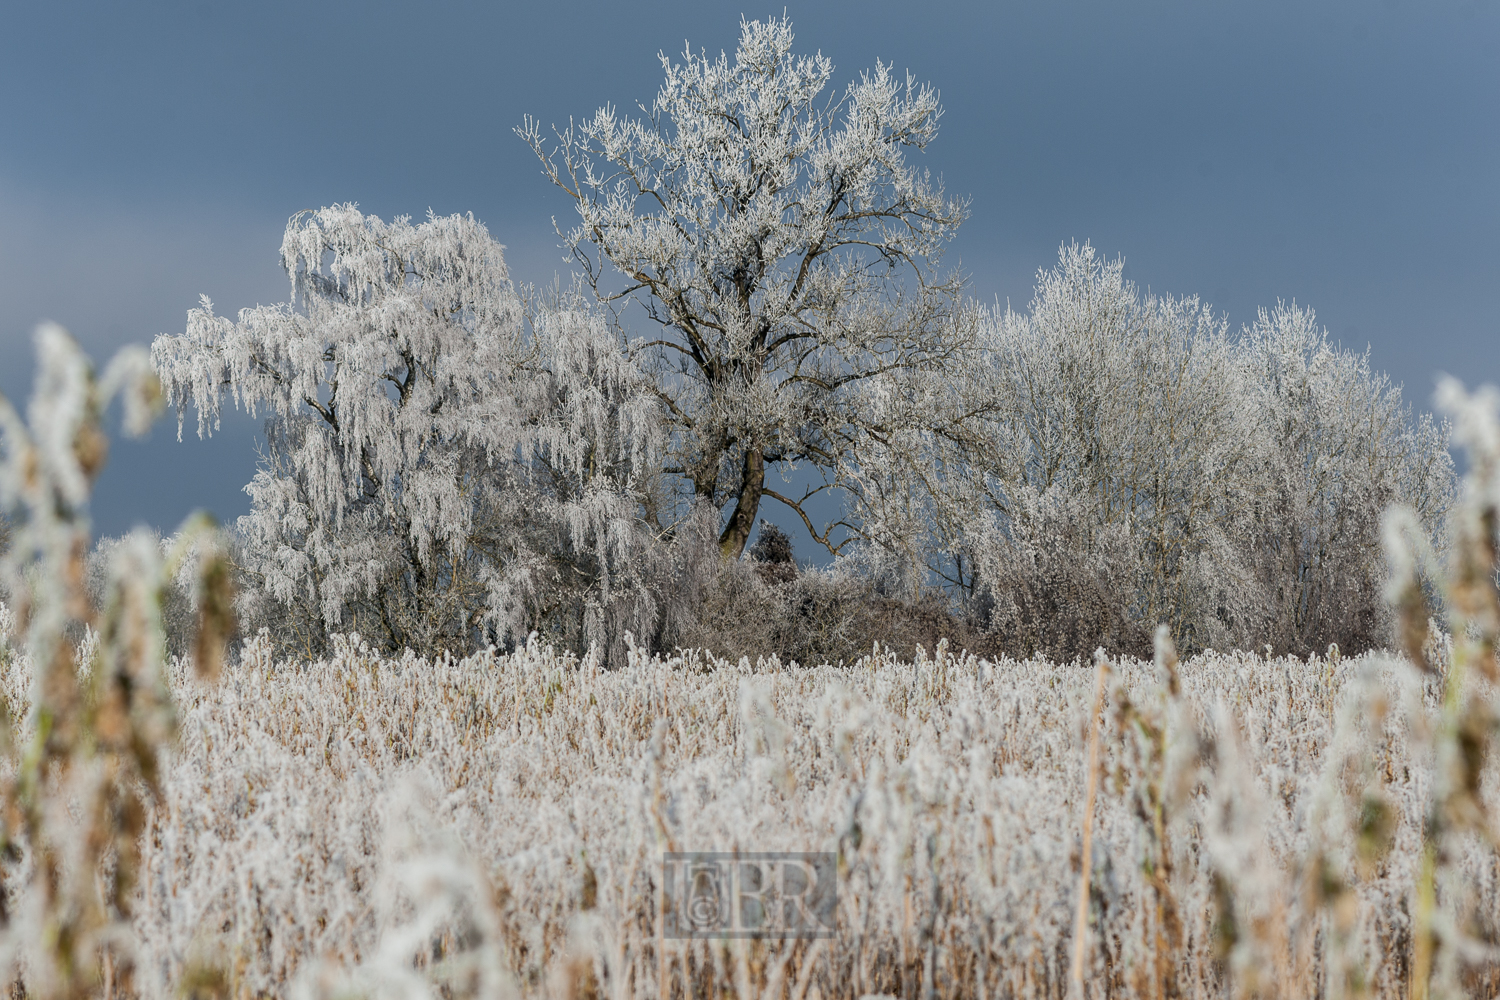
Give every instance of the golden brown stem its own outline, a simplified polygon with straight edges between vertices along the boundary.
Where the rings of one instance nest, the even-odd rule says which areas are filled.
[[[1088,918],[1091,876],[1092,836],[1100,766],[1100,725],[1109,669],[1107,660],[1101,654],[1097,661],[1097,674],[1095,694],[1089,718],[1088,768],[1082,834],[1082,854],[1074,937],[1075,945],[1072,968],[1072,977],[1080,1000],[1083,996],[1084,957],[1088,946]]]

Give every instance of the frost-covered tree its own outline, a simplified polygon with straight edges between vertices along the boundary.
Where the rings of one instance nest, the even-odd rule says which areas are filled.
[[[1345,649],[1378,645],[1387,638],[1390,616],[1381,599],[1380,515],[1392,501],[1415,507],[1428,537],[1438,537],[1455,491],[1444,428],[1413,410],[1365,358],[1330,346],[1310,311],[1281,306],[1236,335],[1198,299],[1147,295],[1123,278],[1123,260],[1103,260],[1090,246],[1064,246],[1057,267],[1041,273],[1028,311],[990,310],[976,324],[982,360],[924,396],[898,397],[905,409],[963,414],[939,434],[915,420],[891,418],[897,431],[861,450],[857,495],[867,535],[904,542],[959,593],[1014,654],[1087,655],[1100,641],[1144,652],[1155,625],[1164,621],[1189,648],[1272,645],[1301,654],[1336,641]]]
[[[971,485],[1003,531],[1019,540],[1048,521],[1036,504],[1072,506],[1073,545],[1084,564],[1105,557],[1110,530],[1126,525],[1133,539],[1134,579],[1127,601],[1131,617],[1152,629],[1157,621],[1170,621],[1181,635],[1190,598],[1203,579],[1233,581],[1231,536],[1242,490],[1246,443],[1232,427],[1237,389],[1234,352],[1224,324],[1197,300],[1143,295],[1121,276],[1123,261],[1101,261],[1090,246],[1064,248],[1057,268],[1040,276],[1030,310],[993,312],[980,327],[990,364],[978,387],[988,401],[981,452],[969,452],[977,478]],[[981,561],[999,557],[985,554],[983,540],[995,538],[970,521],[971,545]],[[1105,560],[1116,564],[1106,578],[1120,573],[1118,552]]]
[[[267,454],[248,490],[253,511],[238,523],[243,565],[268,613],[312,651],[323,648],[329,630],[357,631],[389,647],[462,648],[573,620],[571,641],[604,640],[611,617],[648,614],[631,578],[613,572],[636,542],[640,493],[656,466],[656,404],[598,315],[573,293],[536,299],[530,312],[510,282],[501,247],[472,216],[432,217],[415,226],[403,217],[387,223],[345,204],[295,216],[288,224],[280,258],[291,280],[291,302],[243,310],[236,321],[215,314],[209,301],[190,313],[185,334],[156,338],[152,362],[181,419],[188,404],[197,408],[199,434],[212,433],[226,394],[253,415],[266,412]]]
[[[1389,612],[1382,599],[1385,570],[1380,534],[1381,516],[1392,503],[1411,509],[1421,530],[1434,545],[1446,535],[1446,519],[1457,498],[1447,427],[1427,414],[1414,414],[1398,386],[1371,368],[1368,353],[1358,354],[1331,345],[1312,310],[1279,303],[1275,309],[1262,309],[1243,335],[1246,394],[1254,409],[1244,415],[1247,437],[1260,445],[1255,451],[1257,489],[1245,530],[1258,584],[1266,598],[1265,639],[1299,652],[1337,641],[1346,649],[1383,637]]]
[[[580,222],[563,236],[596,293],[609,303],[639,302],[654,329],[631,346],[653,375],[672,428],[666,470],[690,484],[693,496],[730,509],[720,536],[721,552],[737,557],[752,532],[762,497],[778,500],[800,515],[816,540],[836,549],[827,527],[818,532],[803,505],[810,494],[781,493],[767,484],[767,470],[811,466],[831,485],[848,473],[852,447],[861,437],[889,432],[872,413],[905,375],[940,376],[964,346],[951,323],[959,279],[939,272],[940,254],[967,210],[905,156],[933,141],[941,111],[936,92],[878,63],[836,100],[824,96],[834,70],[826,57],[793,55],[791,24],[786,19],[744,23],[735,56],[685,53],[682,65],[660,56],[667,79],[643,119],[627,119],[608,106],[547,142],[533,119],[518,131],[540,158],[547,176],[574,199]]]

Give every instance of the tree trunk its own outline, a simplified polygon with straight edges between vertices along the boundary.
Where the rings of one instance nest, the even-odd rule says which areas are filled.
[[[758,448],[750,448],[744,454],[741,485],[735,506],[721,535],[719,542],[721,553],[726,559],[739,558],[753,530],[760,501],[762,497],[765,477],[764,453]]]

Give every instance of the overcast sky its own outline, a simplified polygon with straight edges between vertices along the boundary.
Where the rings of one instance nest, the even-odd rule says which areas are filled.
[[[1026,304],[1036,270],[1051,264],[1062,241],[1081,240],[1127,260],[1127,276],[1158,291],[1203,296],[1238,325],[1281,297],[1312,306],[1335,339],[1363,349],[1426,407],[1439,370],[1476,382],[1500,380],[1495,237],[1500,228],[1500,5],[1493,1],[1213,2],[861,2],[788,5],[802,49],[830,55],[841,87],[879,58],[940,88],[945,109],[940,136],[922,160],[973,207],[950,256],[971,273],[974,295]],[[223,313],[288,296],[276,254],[288,215],[344,200],[383,217],[473,211],[504,244],[515,277],[540,282],[565,269],[550,219],[572,211],[512,130],[529,113],[546,123],[652,100],[660,83],[659,51],[734,49],[739,19],[783,12],[722,3],[211,2],[50,3],[8,4],[0,59],[0,390],[22,398],[30,391],[31,331],[43,317],[65,323],[95,356],[181,328],[201,292]],[[210,442],[177,441],[170,419],[144,444],[117,444],[94,510],[97,529],[113,534],[141,521],[169,531],[197,506],[229,519],[249,509],[242,489],[256,467],[255,424],[240,418]]]

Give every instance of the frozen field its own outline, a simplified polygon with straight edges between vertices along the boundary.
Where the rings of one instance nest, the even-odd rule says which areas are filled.
[[[381,994],[810,997],[1053,997],[1070,991],[1087,791],[1089,715],[1098,677],[1092,665],[934,657],[904,663],[879,654],[846,669],[642,657],[616,673],[540,648],[460,660],[383,660],[346,642],[331,662],[274,663],[252,644],[215,686],[201,685],[179,661],[172,680],[181,726],[142,855],[138,989],[159,996],[191,981],[237,996]],[[1406,995],[1412,948],[1412,899],[1440,685],[1394,659],[1272,659],[1243,654],[1200,656],[1181,665],[1178,697],[1165,665],[1112,663],[1103,704],[1083,971],[1090,996]],[[833,852],[837,862],[836,932],[823,938],[666,940],[661,937],[663,852]],[[1499,931],[1495,855],[1476,844],[1438,860],[1439,913],[1482,952]],[[1493,767],[1484,773],[1484,800],[1494,800]]]

